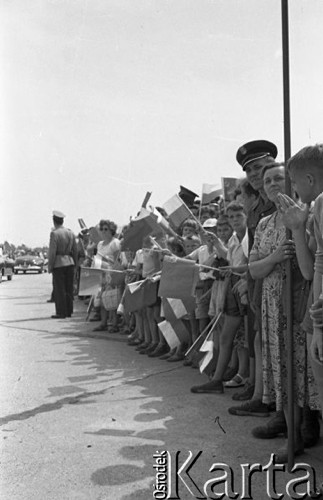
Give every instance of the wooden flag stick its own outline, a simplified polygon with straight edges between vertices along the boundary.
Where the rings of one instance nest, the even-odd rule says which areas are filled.
[[[154,237],[150,236],[149,237],[150,241],[155,245],[157,246],[159,250],[164,250],[161,246],[156,240]]]
[[[192,345],[187,351],[185,354],[185,357],[188,356],[193,349],[197,343],[208,331],[211,327],[211,332],[213,329],[219,321],[222,315],[220,312],[218,316],[214,316],[210,322],[205,328]]]
[[[205,268],[210,270],[219,271],[224,271],[220,268],[219,268],[208,266],[202,264],[198,264],[199,267]],[[234,272],[232,270],[232,274],[239,276],[242,276],[246,273],[242,273]]]
[[[152,192],[147,192],[142,203],[141,207],[146,208],[148,202],[152,194]]]
[[[87,322],[90,316],[91,312],[93,308],[94,302],[94,296],[92,295],[90,299],[90,300],[87,310],[87,315],[85,321]]]

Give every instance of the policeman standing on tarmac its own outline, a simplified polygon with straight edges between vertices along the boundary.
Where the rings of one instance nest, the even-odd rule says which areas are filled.
[[[53,217],[54,229],[51,231],[50,238],[48,260],[48,272],[53,274],[54,298],[55,302],[56,314],[50,317],[54,319],[61,319],[72,316],[73,311],[73,286],[75,266],[77,262],[77,246],[75,236],[71,230],[63,226],[65,215],[61,212],[57,211],[53,211]]]

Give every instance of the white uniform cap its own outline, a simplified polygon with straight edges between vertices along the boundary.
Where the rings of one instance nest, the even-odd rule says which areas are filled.
[[[203,228],[207,228],[207,227],[211,228],[212,227],[216,227],[217,225],[217,219],[215,218],[210,218],[206,220],[203,224]]]
[[[66,217],[65,214],[57,210],[53,210],[52,214],[54,218],[55,217],[60,218],[64,218]]]

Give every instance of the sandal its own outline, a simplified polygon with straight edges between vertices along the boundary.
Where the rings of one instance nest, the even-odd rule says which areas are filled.
[[[245,385],[247,381],[247,377],[245,378],[243,378],[240,374],[236,374],[232,379],[226,382],[224,382],[224,386],[228,388],[237,388]]]

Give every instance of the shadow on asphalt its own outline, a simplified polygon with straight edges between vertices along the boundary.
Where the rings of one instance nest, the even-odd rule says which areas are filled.
[[[148,500],[152,498],[156,473],[153,467],[155,460],[152,456],[158,451],[181,451],[181,464],[188,457],[189,449],[195,454],[202,450],[202,454],[192,470],[192,477],[196,478],[201,489],[206,481],[216,475],[208,472],[213,462],[227,463],[235,471],[236,491],[241,491],[241,475],[240,464],[246,463],[267,465],[272,452],[284,445],[283,438],[267,441],[256,440],[251,435],[251,429],[257,425],[262,425],[266,420],[253,417],[236,417],[228,414],[227,408],[233,405],[231,398],[232,392],[227,391],[224,395],[190,394],[190,387],[205,380],[198,372],[179,363],[172,364],[140,355],[133,348],[126,345],[126,337],[121,334],[101,334],[97,337],[103,340],[94,344],[90,337],[95,323],[85,323],[84,304],[78,304],[73,318],[55,323],[56,332],[38,328],[43,337],[57,338],[57,342],[69,345],[66,353],[71,359],[70,364],[88,366],[91,372],[87,375],[69,377],[69,385],[49,388],[49,397],[56,396],[62,397],[55,405],[96,403],[99,396],[113,390],[112,402],[132,399],[137,405],[133,411],[133,404],[127,413],[126,428],[116,428],[113,420],[105,427],[86,433],[106,440],[109,454],[109,440],[118,440],[118,456],[115,462],[125,461],[89,472],[89,477],[94,486],[115,488],[129,485],[129,491],[117,500]],[[311,464],[316,468],[319,482],[323,481],[323,447],[321,442],[317,447],[306,451],[300,461]],[[266,486],[266,477],[260,473],[254,481],[255,498],[260,500],[268,498],[262,495]],[[286,472],[277,483],[282,491],[288,480],[294,477]],[[181,500],[197,498],[181,485]],[[48,359],[46,363],[60,364],[62,360]],[[135,397],[129,397],[130,385],[134,388]],[[91,391],[86,390],[87,383],[91,385]],[[93,390],[93,383],[98,385],[98,390]]]

